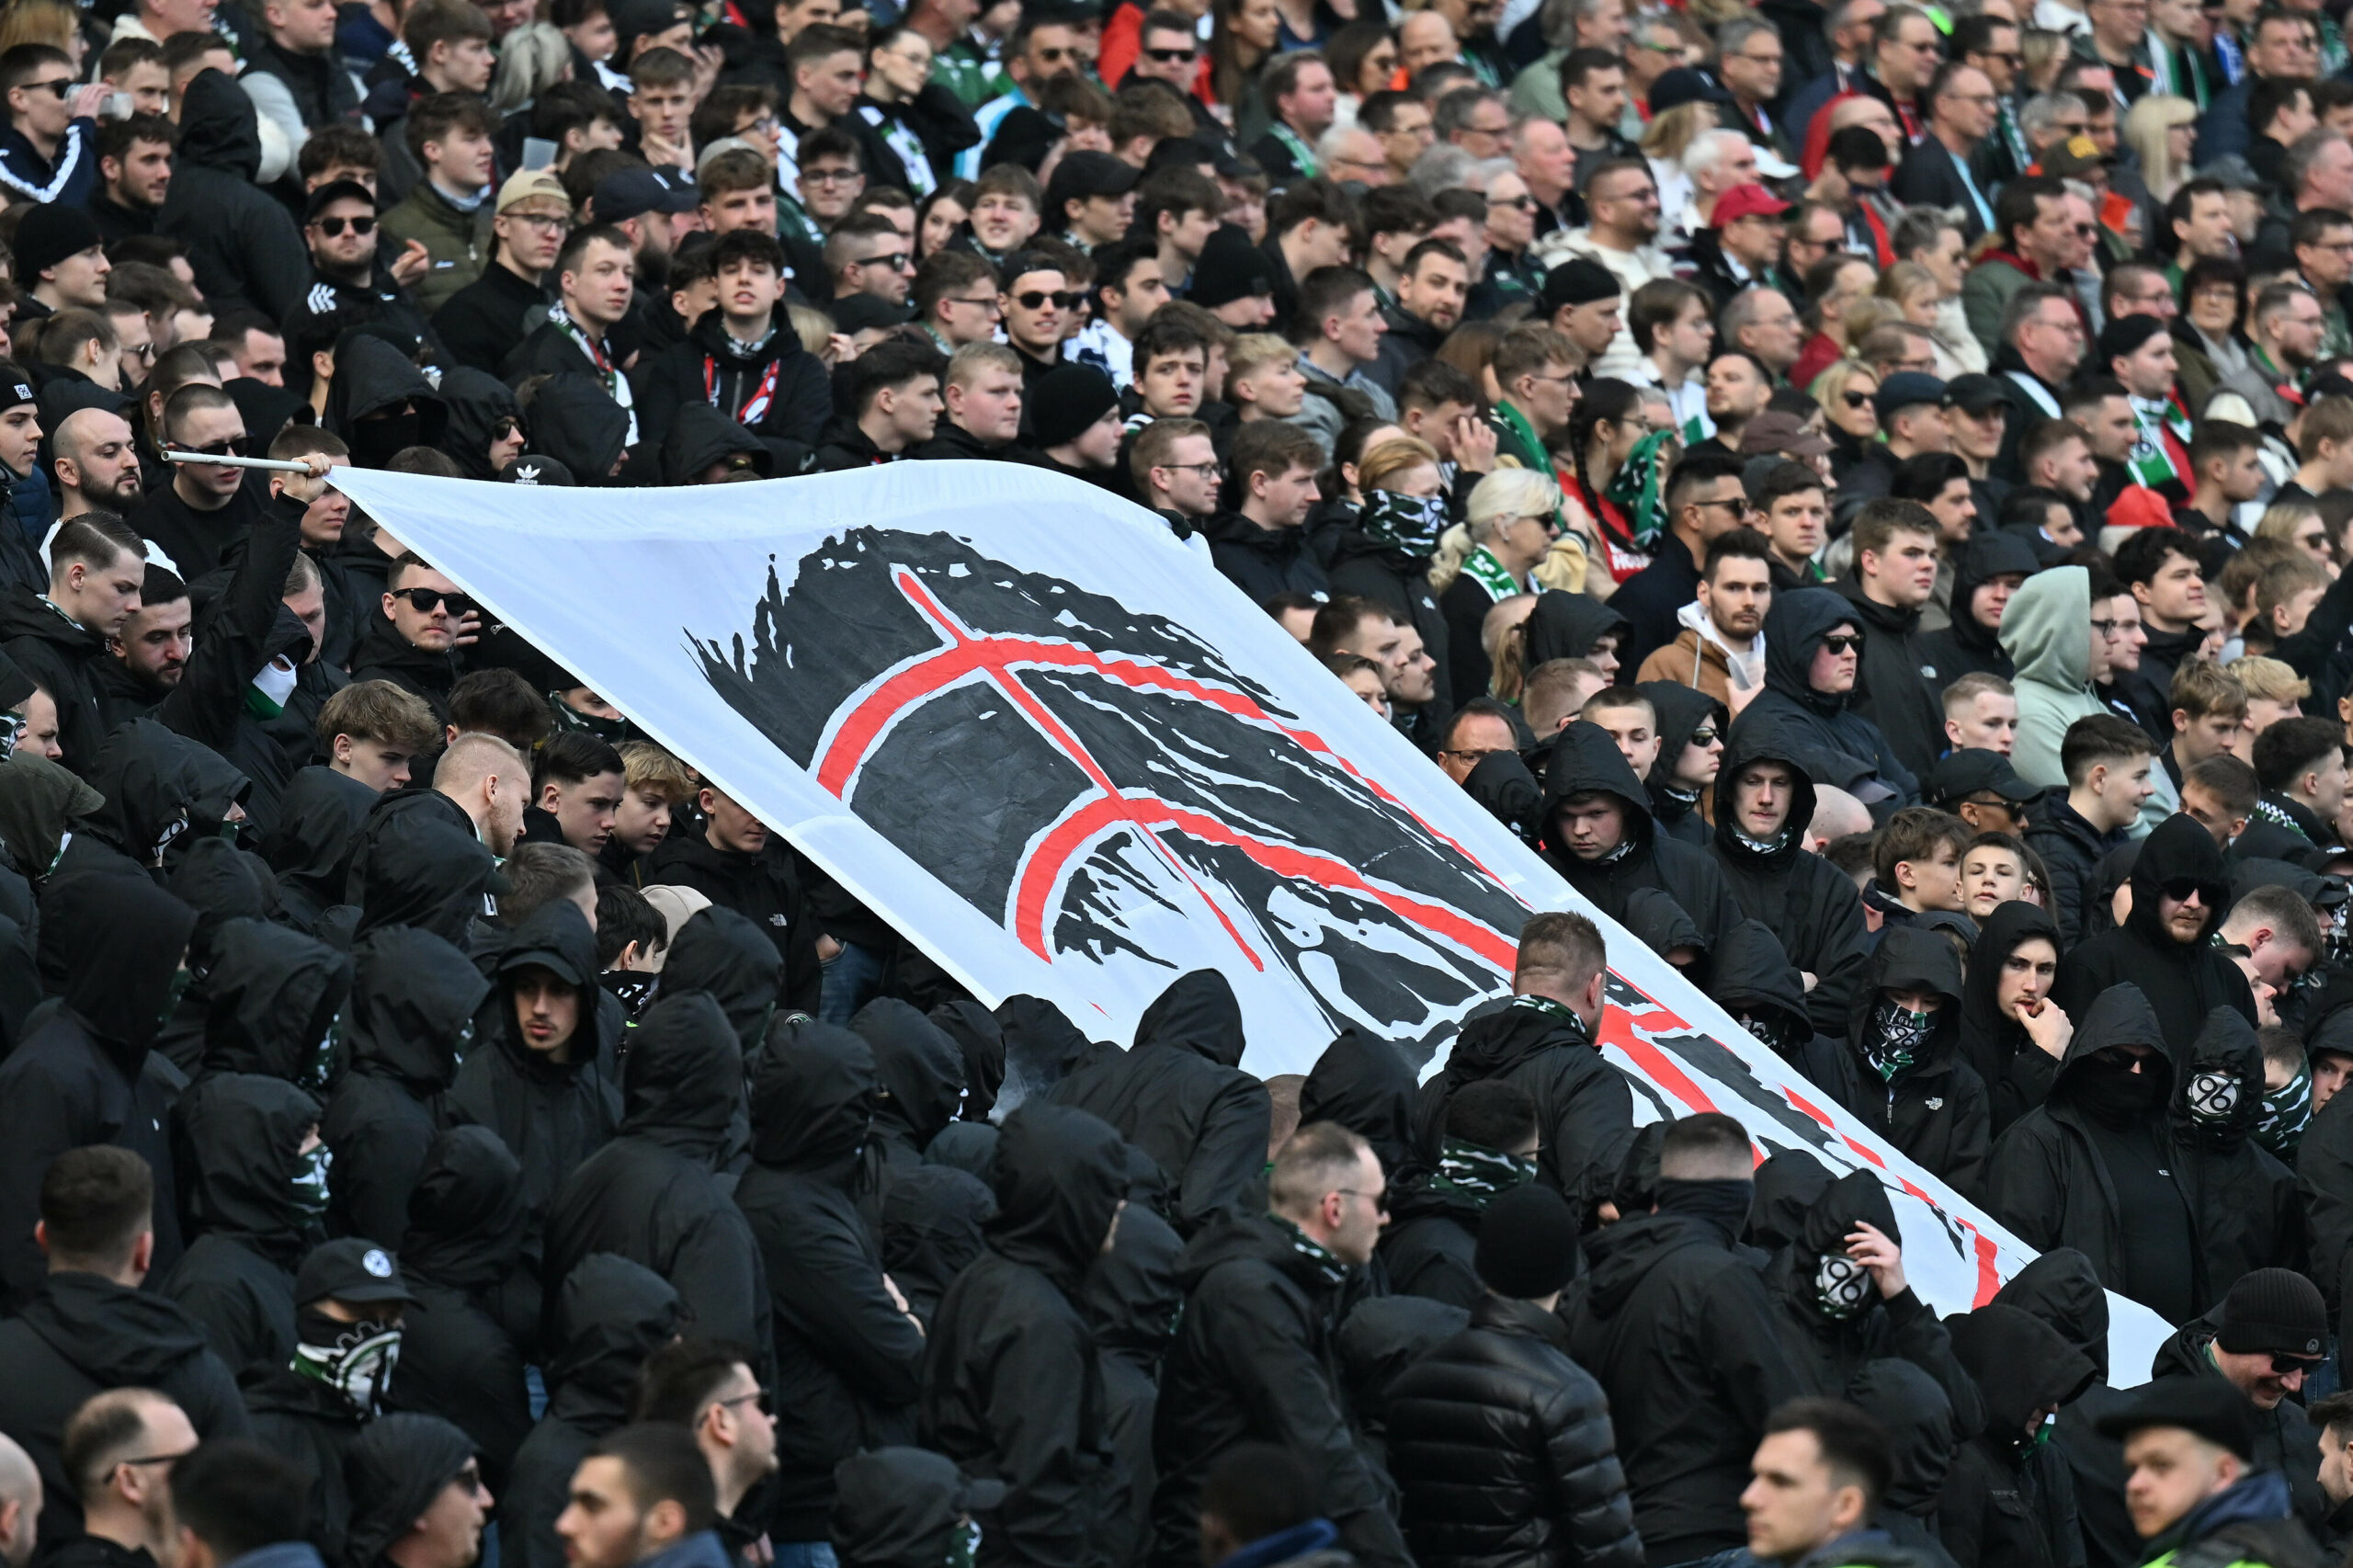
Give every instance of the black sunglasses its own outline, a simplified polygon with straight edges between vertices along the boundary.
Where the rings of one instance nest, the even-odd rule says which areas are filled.
[[[1036,311],[1051,301],[1059,309],[1069,309],[1082,297],[1075,291],[1027,290],[1014,296],[1016,302],[1026,310]]]
[[[1823,637],[1820,646],[1835,653],[1841,653],[1851,651],[1859,651],[1863,644],[1863,639],[1859,635],[1845,635],[1835,634]]]
[[[2201,896],[2207,892],[2205,885],[2194,878],[2181,877],[2169,880],[2160,885],[2160,892],[2164,897],[2178,901],[2186,901],[2193,896]]]
[[[2322,1365],[2325,1358],[2299,1356],[2275,1352],[2271,1356],[2271,1370],[2278,1375],[2286,1375],[2296,1372],[2312,1373]]]
[[[378,220],[372,215],[361,215],[349,218],[328,216],[314,220],[315,224],[324,234],[329,237],[339,237],[345,233],[347,225],[355,235],[364,236],[373,232]]]
[[[73,80],[69,78],[23,84],[28,90],[45,90],[51,93],[59,100],[64,99],[74,85]]]
[[[188,449],[199,454],[209,456],[247,456],[251,450],[249,437],[242,436]]]
[[[1851,409],[1859,409],[1864,407],[1870,403],[1871,394],[1852,391],[1846,391],[1840,394],[1846,406]]]
[[[476,607],[471,597],[462,594],[423,587],[392,591],[392,597],[405,598],[417,612],[428,614],[447,605],[450,614],[459,617],[473,612]]]
[[[1194,48],[1178,49],[1151,49],[1142,51],[1155,62],[1163,64],[1177,64],[1190,62],[1198,58],[1199,51]]]

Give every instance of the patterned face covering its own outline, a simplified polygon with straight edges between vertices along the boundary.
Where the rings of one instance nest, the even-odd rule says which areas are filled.
[[[1862,1265],[1842,1255],[1824,1255],[1818,1261],[1813,1283],[1817,1309],[1833,1321],[1842,1321],[1859,1314],[1868,1304],[1871,1284],[1869,1272]]]
[[[399,1356],[403,1331],[398,1322],[366,1321],[344,1324],[312,1306],[298,1312],[298,1342],[292,1364],[294,1371],[335,1387],[363,1415],[373,1416],[380,1411],[381,1399]]]
[[[2235,1114],[2242,1086],[2234,1074],[2210,1071],[2196,1073],[2185,1087],[2185,1109],[2193,1120],[2211,1126],[2228,1123]]]
[[[1736,1015],[1735,1018],[1749,1033],[1778,1054],[1784,1054],[1796,1044],[1794,1027],[1790,1020],[1779,1015]]]
[[[1637,441],[1606,489],[1606,498],[1619,506],[1629,521],[1636,549],[1649,551],[1667,523],[1664,489],[1668,455],[1677,437],[1674,431],[1658,431]]]
[[[1884,1080],[1889,1080],[1917,1062],[1934,1029],[1935,1012],[1915,1012],[1903,1007],[1892,999],[1882,997],[1875,1006],[1861,1046],[1866,1059]]]
[[[1451,517],[1445,496],[1416,497],[1378,488],[1368,493],[1358,518],[1359,527],[1371,537],[1418,557],[1434,555]]]
[[[1533,1180],[1538,1171],[1537,1160],[1449,1139],[1443,1142],[1438,1171],[1432,1181],[1433,1188],[1483,1200]]]
[[[2308,1070],[2301,1067],[2290,1084],[2263,1096],[2261,1114],[2251,1131],[2254,1141],[2276,1156],[2285,1160],[2292,1157],[2311,1116],[2312,1080]]]
[[[299,1157],[292,1182],[295,1203],[314,1222],[323,1222],[328,1210],[330,1188],[331,1150],[323,1142]]]

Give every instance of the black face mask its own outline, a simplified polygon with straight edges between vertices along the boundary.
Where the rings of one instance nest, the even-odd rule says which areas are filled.
[[[2088,1115],[2111,1125],[2126,1125],[2146,1119],[2163,1101],[2167,1091],[2161,1062],[2154,1057],[2145,1060],[2139,1074],[2097,1055],[2080,1063],[2067,1074],[2070,1096]]]
[[[1737,1237],[1745,1228],[1753,1200],[1754,1184],[1746,1179],[1688,1180],[1669,1179],[1659,1182],[1654,1203],[1659,1212],[1687,1215],[1713,1222],[1723,1229],[1728,1237]]]
[[[388,467],[392,457],[405,448],[418,444],[421,426],[419,415],[413,410],[382,417],[363,418],[353,422],[350,441],[354,466],[365,469],[382,469]]]

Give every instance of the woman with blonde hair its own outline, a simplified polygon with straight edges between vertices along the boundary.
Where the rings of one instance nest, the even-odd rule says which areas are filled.
[[[2311,557],[2334,577],[2339,567],[2331,550],[2326,524],[2317,506],[2309,499],[2277,502],[2266,509],[2251,536],[2255,540],[2277,540],[2292,546]]]
[[[1685,153],[1701,131],[1719,128],[1713,104],[1697,100],[1675,107],[1653,117],[1639,141],[1639,149],[1650,164],[1663,214],[1681,213],[1693,196],[1693,183],[1682,165]]]
[[[2021,97],[2050,93],[2070,55],[2068,39],[2064,33],[2030,26],[2020,32],[2020,67],[2026,82],[2026,89]]]
[[[2124,145],[2138,154],[2142,176],[2149,192],[2149,207],[2159,213],[2193,171],[2199,110],[2188,98],[2155,93],[2138,99],[2125,118],[2120,136]]]
[[[1869,365],[1851,358],[1840,358],[1813,380],[1806,391],[1824,411],[1828,436],[1833,445],[1832,462],[1834,475],[1840,483],[1870,449],[1880,432],[1874,401],[1879,389],[1879,380]]]
[[[87,44],[80,28],[78,8],[63,0],[12,0],[0,9],[0,52],[26,43],[39,43],[61,50],[67,54],[76,78],[81,76]]]
[[[502,115],[530,107],[541,94],[557,83],[572,79],[573,59],[570,40],[564,33],[551,23],[530,21],[512,30],[501,40],[490,95],[492,108]]]
[[[1492,670],[1486,657],[1467,652],[1480,647],[1483,624],[1495,603],[1545,587],[1534,573],[1565,538],[1562,526],[1563,491],[1551,476],[1520,467],[1489,472],[1473,489],[1468,501],[1468,526],[1449,530],[1449,542],[1460,538],[1467,548],[1441,580],[1441,569],[1436,563],[1428,575],[1448,624],[1452,669],[1452,699],[1457,706],[1489,690]],[[1581,587],[1586,568],[1580,541],[1573,582]]]

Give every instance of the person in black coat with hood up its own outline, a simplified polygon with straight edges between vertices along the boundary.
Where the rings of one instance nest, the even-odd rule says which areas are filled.
[[[918,1425],[921,1441],[974,1475],[1006,1483],[1006,1495],[976,1560],[984,1568],[1013,1562],[1040,1568],[1074,1568],[1093,1560],[1121,1513],[1122,1483],[1110,1441],[1104,1378],[1092,1332],[1077,1306],[1088,1271],[1109,1241],[1127,1189],[1125,1152],[1116,1132],[1097,1118],[1065,1106],[1032,1105],[1011,1113],[1002,1126],[993,1172],[1001,1210],[988,1227],[989,1249],[951,1285],[935,1317],[925,1364]]]
[[[1705,849],[1713,833],[1700,808],[1702,795],[1711,790],[1720,773],[1701,775],[1705,765],[1695,756],[1690,775],[1680,771],[1696,735],[1705,732],[1711,739],[1700,751],[1714,750],[1716,763],[1722,763],[1721,744],[1729,732],[1730,717],[1723,705],[1700,690],[1671,681],[1647,681],[1635,687],[1653,704],[1660,751],[1645,779],[1654,817],[1663,831],[1683,842]]]
[[[1861,903],[1853,881],[1805,846],[1816,802],[1815,787],[1795,747],[1780,745],[1775,736],[1753,734],[1728,747],[1714,786],[1714,825],[1709,849],[1744,915],[1768,926],[1799,971],[1814,978],[1805,999],[1813,1028],[1817,1033],[1843,1034],[1868,947]],[[1743,780],[1755,770],[1758,781],[1747,787],[1745,807]]]
[[[2168,1108],[2174,1153],[2196,1216],[2205,1287],[2204,1309],[2225,1297],[2239,1278],[2257,1269],[2295,1267],[2304,1259],[2303,1218],[2294,1174],[2250,1137],[2264,1110],[2265,1058],[2255,1029],[2234,1010],[2219,1006],[2209,1015],[2185,1058]]]
[[[2020,535],[1987,528],[1975,533],[1958,551],[1953,571],[1951,622],[1946,627],[1922,634],[1917,642],[1927,659],[1922,676],[1930,691],[1938,692],[1966,674],[1982,673],[2007,680],[2014,675],[2014,663],[2001,646],[1998,634],[2001,613],[2012,590],[2040,568],[2033,549]]]
[[[812,1019],[781,1021],[751,1068],[752,1165],[740,1179],[733,1199],[746,1219],[763,1265],[774,1328],[776,1404],[802,1415],[778,1426],[779,1471],[769,1522],[771,1537],[782,1544],[822,1540],[835,1499],[835,1467],[862,1449],[911,1439],[926,1343],[922,1331],[892,1297],[878,1244],[858,1211],[859,1147],[870,1136],[880,1089],[874,1056],[860,1036]]]
[[[2062,956],[2052,994],[2071,1018],[2080,1020],[2090,1003],[2109,986],[2126,983],[2139,987],[2161,1021],[2169,1056],[2181,1060],[2214,1006],[2230,1006],[2251,1024],[2256,1021],[2251,992],[2238,965],[2207,942],[2232,902],[2222,855],[2201,823],[2179,813],[2157,826],[2143,842],[2131,874],[2131,907],[2123,926],[2078,943]],[[2197,903],[2169,894],[2167,889],[2194,889]]]
[[[1174,982],[1139,1019],[1133,1048],[1074,1072],[1052,1090],[1051,1100],[1097,1116],[1156,1163],[1165,1181],[1168,1216],[1182,1234],[1192,1234],[1214,1213],[1236,1210],[1264,1166],[1273,1107],[1264,1084],[1239,1068],[1245,1049],[1241,1011],[1229,983],[1215,971],[1195,971]]]
[[[1482,1223],[1475,1264],[1484,1288],[1467,1329],[1440,1345],[1389,1384],[1385,1397],[1390,1469],[1402,1489],[1401,1523],[1421,1568],[1542,1568],[1571,1562],[1582,1568],[1643,1568],[1643,1558],[1617,1453],[1608,1403],[1598,1383],[1566,1355],[1567,1330],[1552,1309],[1577,1265],[1578,1215],[1555,1191],[1529,1185],[1494,1199]]]
[[[273,321],[283,321],[300,306],[310,282],[309,252],[290,211],[256,183],[262,156],[255,104],[231,76],[210,70],[198,73],[181,95],[172,183],[156,221],[157,232],[182,244],[202,297],[218,312],[238,303],[254,306]]]
[[[1860,638],[1867,637],[1854,606],[1829,589],[1802,589],[1775,596],[1763,630],[1767,642],[1765,689],[1755,697],[1733,724],[1731,749],[1736,752],[1751,743],[1782,749],[1806,762],[1808,774],[1819,778],[1859,776],[1884,786],[1892,795],[1882,809],[1889,811],[1918,801],[1918,778],[1899,759],[1883,732],[1852,706]],[[1858,645],[1824,660],[1821,687],[1815,685],[1816,656],[1833,634],[1857,639]]]
[[[2062,942],[2056,923],[2041,908],[2015,899],[1999,905],[1984,922],[1968,964],[1961,1010],[1960,1054],[1990,1088],[1993,1131],[1996,1137],[2019,1117],[2045,1101],[2059,1062],[2038,1043],[2013,1009],[2030,994],[2040,1005],[2037,1027],[2046,1032],[2067,1027],[2066,1015],[2047,998]],[[2006,989],[2013,998],[2011,1010],[2006,1011],[2001,1002]]]
[[[1953,1319],[1949,1325],[1954,1351],[1984,1392],[1983,1419],[1962,1426],[1972,1437],[1959,1448],[1938,1514],[1939,1532],[1961,1568],[2083,1568],[2086,1559],[2071,1473],[2064,1457],[2049,1446],[2050,1418],[2096,1380],[2097,1369],[2052,1326],[2017,1307],[1995,1303]]]
[[[326,1162],[315,1157],[319,1102],[290,1083],[254,1074],[216,1072],[191,1086],[173,1108],[187,1212],[195,1237],[164,1285],[164,1292],[199,1322],[224,1362],[239,1371],[277,1367],[291,1356],[296,1338],[295,1271],[307,1249],[321,1240],[326,1194]]]
[[[1711,950],[1744,916],[1721,870],[1706,852],[1660,834],[1649,809],[1649,797],[1608,733],[1586,722],[1566,725],[1552,746],[1546,769],[1544,796],[1535,839],[1537,848],[1571,886],[1613,920],[1626,921],[1635,890],[1653,888],[1673,899],[1697,926],[1703,946]]]
[[[2094,1376],[2061,1411],[2051,1445],[2067,1465],[2090,1568],[2131,1568],[2143,1559],[2142,1544],[2124,1501],[2126,1475],[2119,1444],[2097,1431],[2098,1418],[2130,1403],[2132,1396],[2109,1386],[2109,1299],[2088,1258],[2071,1247],[2049,1249],[2020,1269],[1995,1296],[1994,1305],[2018,1308],[2052,1328],[2094,1367]]]
[[[1991,1141],[1991,1101],[1984,1082],[1959,1054],[1962,991],[1961,961],[1950,940],[1937,930],[1891,926],[1863,971],[1860,997],[1847,1022],[1844,1081],[1830,1091],[1871,1131],[1972,1200],[1982,1191]]]

